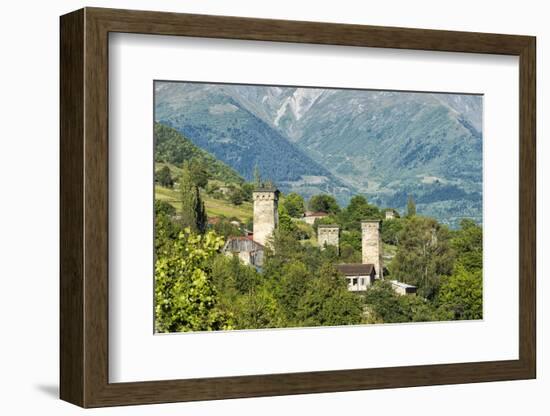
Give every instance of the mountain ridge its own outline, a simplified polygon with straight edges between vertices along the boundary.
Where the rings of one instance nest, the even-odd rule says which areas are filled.
[[[334,193],[344,204],[351,193],[363,193],[379,205],[403,209],[408,194],[416,198],[419,211],[455,226],[464,215],[481,222],[482,138],[482,98],[477,95],[267,86],[222,84],[169,83],[157,84],[155,118],[183,133],[198,145],[206,149],[250,180],[255,163],[267,170],[267,176],[273,175],[285,191],[296,191],[307,197],[315,193]],[[248,164],[241,160],[246,153]]]

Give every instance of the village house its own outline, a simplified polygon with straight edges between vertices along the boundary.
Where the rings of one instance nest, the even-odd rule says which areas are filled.
[[[328,214],[324,212],[316,212],[306,211],[303,217],[302,216],[302,221],[306,222],[308,224],[313,225],[315,221],[315,220],[320,219],[326,218],[330,214]]]
[[[236,256],[245,264],[253,266],[259,269],[263,266],[265,247],[270,244],[270,239],[278,226],[278,209],[279,191],[272,188],[261,188],[253,191],[253,232],[245,236],[229,237],[222,251],[229,256]],[[380,228],[381,220],[365,220],[361,222],[362,246],[362,262],[355,264],[335,264],[336,269],[348,280],[348,291],[359,292],[366,291],[377,279],[384,279],[382,242]],[[332,246],[339,250],[339,238],[340,230],[338,225],[322,224],[317,227],[317,235],[318,245],[322,251],[328,246]],[[407,295],[416,293],[416,287],[396,281],[391,281],[393,290],[399,294]],[[326,213],[309,213],[303,219],[312,225],[315,219],[327,217]]]
[[[237,256],[245,264],[260,268],[263,266],[264,246],[252,240],[252,236],[243,236],[241,237],[230,237],[223,247],[223,253],[228,256]]]
[[[402,295],[416,295],[417,290],[416,286],[411,285],[395,280],[391,280],[392,287],[397,294]]]
[[[359,291],[365,291],[374,283],[376,272],[373,264],[339,264],[335,266],[338,271],[345,276],[348,281],[348,290],[356,292]]]

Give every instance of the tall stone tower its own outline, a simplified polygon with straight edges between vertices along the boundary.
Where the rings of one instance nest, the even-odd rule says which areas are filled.
[[[362,234],[362,264],[374,264],[376,273],[376,278],[379,279],[383,278],[382,241],[381,243],[380,226],[380,220],[366,220],[361,222]]]
[[[318,243],[321,250],[325,248],[325,244],[335,246],[337,251],[339,251],[339,227],[336,225],[318,225]]]
[[[258,189],[253,192],[253,238],[256,242],[265,246],[268,239],[271,236],[278,225],[278,203],[279,191],[275,189]]]

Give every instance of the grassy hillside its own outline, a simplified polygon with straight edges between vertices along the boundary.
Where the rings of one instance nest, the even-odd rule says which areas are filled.
[[[209,184],[215,184],[221,186],[232,184],[239,187],[244,183],[244,179],[233,169],[209,153],[198,147],[177,131],[160,123],[155,123],[155,172],[167,165],[173,179],[177,183],[182,171],[181,167],[185,161],[194,160],[205,169],[209,179]],[[252,204],[246,201],[239,205],[235,205],[224,198],[214,198],[201,190],[201,195],[206,207],[208,216],[215,217],[237,218],[244,223],[252,217]],[[155,198],[168,202],[178,210],[181,209],[180,202],[180,196],[176,185],[173,189],[155,185]]]
[[[228,218],[235,217],[239,219],[243,223],[252,218],[253,214],[252,203],[248,202],[244,202],[238,206],[231,204],[229,201],[212,198],[204,192],[200,195],[203,199],[209,217],[218,217],[223,216]],[[181,205],[178,201],[181,199],[177,190],[162,187],[157,185],[155,188],[155,199],[162,200],[168,202],[178,210],[181,210]]]

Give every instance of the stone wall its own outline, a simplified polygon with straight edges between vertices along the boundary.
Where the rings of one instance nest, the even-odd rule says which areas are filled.
[[[278,225],[278,198],[279,192],[276,190],[258,190],[253,192],[253,238],[256,242],[265,246],[270,236],[272,236],[273,232]]]
[[[362,232],[362,264],[374,264],[376,273],[376,278],[378,279],[383,278],[382,244],[380,233],[380,221],[376,220],[367,220],[361,222]]]
[[[332,225],[318,225],[318,243],[321,250],[325,248],[325,244],[327,245],[331,245],[336,247],[337,251],[339,250],[339,227]]]

